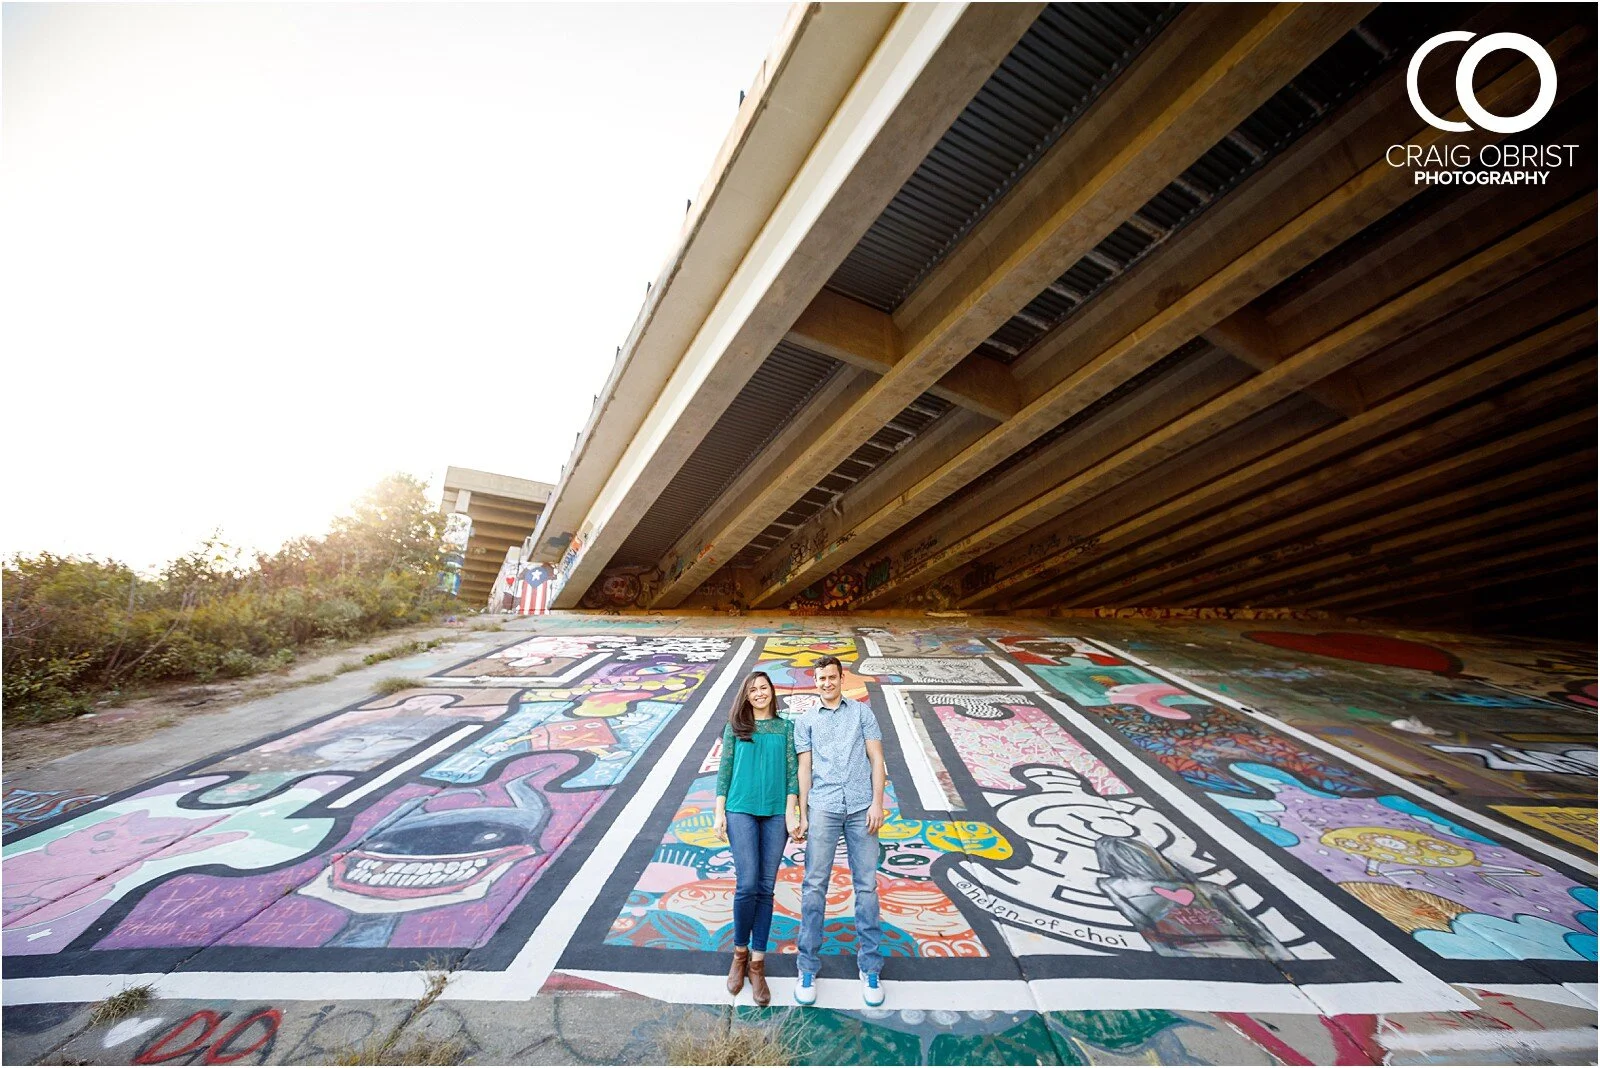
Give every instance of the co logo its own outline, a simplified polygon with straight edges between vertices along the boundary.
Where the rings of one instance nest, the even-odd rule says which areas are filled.
[[[1545,117],[1553,105],[1557,87],[1557,75],[1552,59],[1539,43],[1524,35],[1511,32],[1497,32],[1483,37],[1467,48],[1458,65],[1455,81],[1456,96],[1462,110],[1477,127],[1504,134],[1516,133],[1528,129]],[[1492,114],[1480,105],[1474,94],[1473,79],[1479,63],[1490,53],[1502,49],[1513,49],[1533,60],[1540,77],[1540,89],[1535,102],[1521,115],[1503,117]],[[1473,32],[1457,30],[1440,33],[1424,42],[1411,59],[1407,73],[1407,88],[1411,103],[1420,117],[1436,128],[1452,132],[1467,132],[1473,129],[1473,124],[1446,120],[1432,113],[1421,100],[1418,84],[1420,66],[1427,55],[1444,43],[1470,41],[1476,36]]]

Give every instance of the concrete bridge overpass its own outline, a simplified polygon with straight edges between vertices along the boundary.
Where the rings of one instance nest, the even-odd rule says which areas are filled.
[[[1568,632],[1593,626],[1595,515],[1595,46],[1592,10],[1546,5],[816,5],[798,6],[751,89],[540,520],[535,549],[557,570],[555,607],[1074,608],[1107,606],[1306,607],[1417,622]],[[1428,123],[1407,95],[1408,67],[1422,42],[1446,31],[1526,34],[1551,57],[1554,80],[1517,51],[1494,49],[1470,73],[1480,107],[1507,117],[1550,104],[1532,128],[1507,135],[1468,121],[1454,88],[1466,43],[1437,46],[1417,68],[1419,100],[1462,133]]]

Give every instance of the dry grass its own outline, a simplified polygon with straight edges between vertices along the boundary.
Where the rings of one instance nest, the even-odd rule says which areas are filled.
[[[771,1021],[756,1026],[736,1024],[728,1015],[714,1021],[697,1012],[684,1018],[666,1040],[666,1063],[670,1065],[744,1065],[777,1066],[794,1064],[804,1051],[799,1048],[797,1029],[789,1026],[786,1020]]]
[[[89,1019],[90,1026],[97,1026],[116,1022],[144,1009],[154,1000],[155,989],[148,984],[127,988],[101,1001],[94,1006]]]
[[[425,994],[414,1007],[411,1014],[412,1019],[416,1017],[440,996],[450,981],[454,965],[449,959],[437,956],[430,956],[422,965],[425,982]]]
[[[328,1063],[334,1065],[452,1065],[458,1063],[467,1053],[467,1046],[460,1039],[438,1040],[416,1035],[408,1044],[402,1046],[389,1042],[365,1046],[358,1049],[338,1051]]]
[[[334,1050],[328,1063],[334,1065],[451,1065],[459,1063],[469,1051],[465,1042],[459,1038],[437,1039],[424,1035],[413,1035],[405,1045],[400,1044],[400,1036],[443,992],[450,980],[450,962],[441,958],[431,957],[424,964],[425,994],[382,1041],[365,1044],[357,1048],[345,1048]]]
[[[387,696],[406,690],[425,688],[426,684],[420,678],[391,676],[380,680],[374,685],[374,690],[378,695]]]

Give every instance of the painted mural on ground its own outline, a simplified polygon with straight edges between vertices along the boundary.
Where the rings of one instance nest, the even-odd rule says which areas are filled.
[[[1480,832],[1257,719],[1206,700],[1096,646],[1070,638],[1048,643],[1027,639],[1001,643],[1053,689],[1096,713],[1102,722],[1267,841],[1291,855],[1442,958],[1462,960],[1591,961],[1596,957],[1594,888],[1543,861]]]
[[[488,675],[490,685],[409,691],[372,701],[188,769],[186,774],[76,812],[6,846],[3,864],[5,953],[10,957],[42,958],[68,950],[104,954],[210,947],[220,966],[250,967],[251,949],[469,949],[486,943],[613,794],[660,732],[689,704],[732,645],[731,640],[624,637],[533,639],[483,659],[553,686],[509,688],[481,662],[462,666],[455,674]]]
[[[20,788],[13,788],[5,791],[0,800],[0,828],[5,836],[37,823],[56,818],[66,813],[104,800],[105,795],[68,790],[37,791]]]
[[[1163,799],[1131,787],[1095,748],[1067,728],[1051,699],[980,636],[919,636],[918,652],[982,649],[985,655],[884,656],[876,634],[850,639],[765,638],[753,665],[773,674],[785,715],[806,715],[814,705],[808,668],[828,652],[846,661],[845,692],[875,705],[885,732],[891,816],[880,838],[879,890],[891,979],[899,958],[919,958],[916,978],[1020,978],[1019,960],[1031,976],[1126,975],[1127,961],[1164,959],[1173,977],[1282,984],[1289,964],[1302,979],[1383,980],[1387,974],[1205,835]],[[705,725],[692,766],[685,766],[578,932],[561,965],[597,973],[722,972],[731,942],[733,871],[728,849],[711,832],[721,718]],[[780,868],[773,931],[776,975],[791,971],[798,929],[803,850],[792,843]],[[849,872],[840,859],[832,876],[823,956],[844,963],[854,951]],[[911,781],[910,761],[938,765],[934,800]]]
[[[612,925],[606,943],[655,949],[731,951],[735,879],[728,843],[713,833],[716,773],[721,754],[720,723],[716,736],[660,844]],[[934,861],[943,855],[973,852],[1002,861],[1011,855],[1010,845],[990,826],[969,821],[905,819],[891,786],[886,799],[893,814],[879,835],[884,847],[878,873],[884,955],[919,957],[985,956],[987,952],[960,911],[930,875]],[[784,715],[791,719],[815,706],[808,672],[821,655],[837,655],[846,665],[843,690],[858,701],[868,699],[867,681],[857,672],[857,646],[855,640],[817,639],[806,642],[768,638],[754,667],[773,677]],[[801,884],[804,872],[804,844],[788,843],[775,887],[772,952],[794,954],[799,933]],[[841,857],[830,878],[822,953],[854,952],[853,893],[850,874]]]
[[[1369,767],[1138,666],[1111,648],[1053,634],[1049,620],[928,619],[915,625],[727,618],[677,621],[551,619],[536,632],[430,677],[423,688],[369,700],[119,794],[52,809],[8,835],[0,877],[8,977],[160,971],[262,975],[415,968],[421,959],[444,959],[465,972],[508,972],[533,992],[555,971],[590,989],[654,990],[664,975],[715,1000],[731,939],[732,867],[726,844],[709,836],[719,738],[732,685],[756,665],[772,674],[785,717],[815,709],[811,670],[824,654],[845,660],[845,693],[874,705],[884,731],[891,816],[881,836],[879,875],[889,979],[1034,999],[1050,980],[1176,984],[1233,1013],[1292,983],[1351,990],[1363,1013],[1390,996],[1451,999],[1444,981],[1590,982],[1595,954],[1593,881],[1560,854],[1593,835],[1593,767],[1542,737],[1568,729],[1577,709],[1517,690],[1486,733],[1470,704],[1450,708],[1471,735],[1412,735],[1333,715],[1316,695],[1285,716],[1309,737],[1337,741],[1321,727],[1370,727],[1370,740],[1449,780],[1471,813],[1373,776]],[[1303,649],[1252,642],[1281,660],[1244,659],[1247,676],[1205,675],[1213,689],[1263,682],[1290,695],[1302,681],[1348,686],[1347,663],[1376,691],[1415,686],[1417,668],[1334,659],[1324,666]],[[825,974],[854,974],[851,881],[841,860],[830,884]],[[773,975],[793,974],[801,850],[791,846],[779,878]],[[1509,747],[1570,759],[1526,771]],[[1504,745],[1481,755],[1436,749],[1488,740]],[[1426,686],[1468,685],[1435,669]],[[1478,816],[1526,831],[1511,839]],[[1171,661],[1210,663],[1205,649]],[[1534,791],[1572,781],[1559,797]]]
[[[1182,642],[1151,629],[1126,633],[1124,646],[1250,706],[1267,710],[1285,721],[1425,787],[1494,817],[1498,806],[1593,809],[1596,797],[1594,711],[1560,698],[1573,691],[1551,689],[1556,682],[1576,690],[1593,684],[1593,660],[1580,650],[1559,653],[1460,637],[1444,643],[1427,634],[1410,637],[1312,628],[1267,630],[1217,626],[1185,629]],[[1550,830],[1564,818],[1558,814],[1548,823],[1525,821],[1539,836],[1593,850],[1592,836],[1577,843]]]

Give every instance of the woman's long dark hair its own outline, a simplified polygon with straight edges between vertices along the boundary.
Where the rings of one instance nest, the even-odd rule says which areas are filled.
[[[760,671],[753,671],[742,682],[737,699],[730,708],[729,719],[735,736],[741,741],[750,741],[753,735],[755,718],[754,711],[749,699],[748,690],[751,683],[758,678],[766,681],[772,693],[772,712],[776,715],[778,698],[776,689],[767,673]]]

